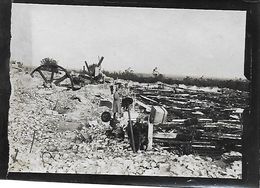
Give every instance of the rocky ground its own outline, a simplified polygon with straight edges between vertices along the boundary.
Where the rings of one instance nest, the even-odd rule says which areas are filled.
[[[106,98],[111,98],[108,85],[88,85],[77,91],[67,90],[66,88],[54,86],[51,88],[43,88],[41,78],[31,78],[29,74],[25,74],[23,71],[11,70],[12,93],[10,106],[9,119],[10,161],[9,168],[9,172],[28,172],[61,173],[99,174],[136,175],[173,176],[199,177],[222,178],[241,178],[242,172],[242,160],[234,161],[228,164],[221,160],[215,160],[209,157],[205,157],[192,155],[184,155],[180,156],[173,152],[169,152],[156,146],[150,151],[144,151],[133,153],[127,139],[121,141],[114,139],[108,138],[104,132],[110,127],[101,121],[100,116],[106,107],[98,107],[98,102],[101,97]]]

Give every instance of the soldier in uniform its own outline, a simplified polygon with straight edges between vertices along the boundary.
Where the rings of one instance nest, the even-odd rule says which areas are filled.
[[[119,91],[119,86],[116,86],[115,91],[113,95],[113,109],[114,119],[116,119],[116,115],[119,114],[120,116],[122,112],[121,109],[121,103]]]

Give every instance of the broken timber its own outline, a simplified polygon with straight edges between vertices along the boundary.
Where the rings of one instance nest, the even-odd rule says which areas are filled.
[[[147,112],[150,112],[151,111],[151,107],[138,100],[135,100],[135,103],[140,106],[144,108]]]

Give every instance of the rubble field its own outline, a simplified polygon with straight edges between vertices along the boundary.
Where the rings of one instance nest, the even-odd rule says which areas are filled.
[[[231,178],[242,179],[242,154],[236,151],[229,151],[229,155],[240,156],[233,160],[228,162],[222,158],[215,158],[208,156],[196,154],[185,155],[173,150],[165,150],[162,146],[155,144],[152,150],[133,152],[127,139],[121,140],[113,139],[106,137],[106,132],[109,128],[108,124],[101,121],[100,117],[107,107],[99,107],[98,101],[103,98],[113,99],[108,84],[93,85],[89,84],[76,91],[69,90],[64,87],[59,87],[54,85],[50,88],[46,88],[42,86],[43,81],[37,77],[32,77],[24,72],[25,71],[11,70],[12,93],[10,101],[9,122],[9,131],[10,153],[9,172],[27,172],[50,173],[94,174],[133,175],[155,176],[196,177],[221,178]]]

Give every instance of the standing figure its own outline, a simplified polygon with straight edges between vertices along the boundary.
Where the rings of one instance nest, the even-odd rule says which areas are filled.
[[[114,86],[112,85],[110,85],[110,90],[112,96],[114,92]]]
[[[116,115],[117,113],[121,115],[121,102],[119,93],[118,89],[119,90],[118,86],[116,86],[115,91],[113,97],[113,107],[114,119],[116,119]]]

